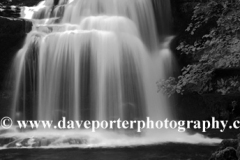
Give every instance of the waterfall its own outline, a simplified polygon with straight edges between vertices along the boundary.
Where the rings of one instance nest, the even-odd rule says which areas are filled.
[[[165,75],[166,70],[163,65],[166,61],[161,54],[161,46],[158,37],[153,10],[153,5],[151,1],[147,0],[89,0],[77,0],[73,1],[61,0],[59,1],[47,0],[42,2],[32,10],[31,18],[34,24],[32,31],[27,37],[24,46],[18,53],[15,60],[16,76],[16,87],[13,109],[13,118],[17,112],[21,113],[23,119],[59,120],[64,116],[69,119],[82,120],[114,120],[118,118],[132,120],[139,120],[144,119],[148,116],[158,119],[171,118],[165,98],[157,92],[156,82]],[[26,97],[28,93],[34,94],[30,106],[26,101]],[[169,5],[170,1],[161,1]],[[164,9],[164,5],[160,5],[160,10]],[[24,12],[24,16],[29,18],[29,15]]]
[[[33,22],[33,29],[27,36],[23,47],[16,55],[13,66],[15,75],[14,96],[12,110],[12,119],[17,120],[52,120],[56,122],[64,117],[68,120],[113,120],[141,120],[145,121],[147,117],[154,121],[169,119],[173,119],[167,97],[158,92],[156,82],[167,77],[171,69],[172,58],[169,46],[172,39],[169,35],[171,19],[171,9],[169,0],[73,0],[45,0],[35,7],[25,7],[22,16],[29,19]],[[120,145],[147,144],[170,141],[199,142],[204,142],[203,136],[190,136],[184,133],[179,133],[175,130],[168,131],[163,129],[157,131],[145,130],[141,137],[149,137],[145,139],[134,136],[130,138],[123,134],[116,140],[116,133],[129,131],[122,131],[91,133],[83,131],[77,135],[89,136],[94,139],[91,143],[96,144],[95,137],[100,136],[98,145]],[[63,136],[64,131],[60,133],[56,130],[45,133],[39,130],[32,133],[34,137],[38,136],[42,137],[46,134]],[[69,132],[70,137],[74,137],[73,132]]]

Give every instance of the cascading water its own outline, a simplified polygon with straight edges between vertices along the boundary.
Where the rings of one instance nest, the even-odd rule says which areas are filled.
[[[165,69],[161,65],[165,60],[160,58],[158,67],[153,65],[152,60],[159,56],[159,47],[152,6],[151,1],[141,0],[125,0],[121,1],[117,0],[107,0],[103,1],[97,0],[82,0],[69,3],[66,1],[46,1],[40,4],[41,8],[32,15],[35,22],[34,29],[27,37],[24,48],[18,53],[16,61],[17,75],[17,82],[14,103],[14,107],[13,118],[18,110],[24,119],[32,118],[37,119],[50,119],[57,120],[65,115],[69,119],[97,120],[130,119],[143,119],[155,113],[158,118],[164,119],[171,116],[166,110],[167,105],[158,94],[155,85],[157,80],[164,77]],[[23,106],[24,110],[19,110],[19,104],[26,104],[22,101],[19,102],[19,96],[26,94],[29,90],[36,94],[33,106],[32,113],[26,113],[27,107]]]
[[[158,37],[158,33],[164,36],[161,32],[166,33],[166,29],[169,28],[170,2],[169,0],[158,0],[161,2],[155,2],[159,7],[158,9],[163,11],[159,13],[162,18],[158,20],[161,27],[159,32],[157,32],[154,16],[152,1],[148,0],[77,0],[73,1],[61,0],[47,0],[42,2],[36,7],[31,9],[32,14],[24,10],[24,17],[33,19],[33,30],[28,35],[23,48],[18,52],[14,63],[16,80],[12,117],[16,119],[52,120],[57,121],[64,117],[70,120],[116,120],[120,118],[123,120],[144,120],[148,117],[155,121],[173,118],[168,108],[167,98],[157,92],[156,82],[160,79],[164,78],[168,71],[165,64],[171,63],[169,58],[171,53],[168,45],[171,38],[165,38],[168,40],[161,45]],[[142,138],[134,137],[129,138],[124,134],[118,135],[122,141],[116,141],[116,131],[112,133],[108,132],[92,133],[92,138],[101,133],[99,145],[120,145],[157,143],[163,141],[204,142],[202,137],[198,136],[192,136],[174,131],[168,131],[162,130],[158,132],[154,131],[150,132],[146,131]],[[32,136],[42,135],[42,131],[31,132]],[[49,136],[56,135],[58,131],[54,131],[48,132]],[[72,131],[69,135],[72,137],[77,135]],[[84,134],[85,130],[77,134],[78,135]],[[68,131],[64,131],[59,134],[64,133]]]

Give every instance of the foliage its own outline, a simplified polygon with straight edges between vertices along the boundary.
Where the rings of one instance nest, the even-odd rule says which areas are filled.
[[[225,79],[221,78],[221,79],[217,81],[216,86],[216,88],[217,92],[222,93],[220,94],[225,95],[231,93],[240,92],[240,84],[239,77],[237,76],[233,77],[231,77],[227,79]]]
[[[186,31],[190,36],[197,37],[194,41],[186,42],[181,42],[177,48],[177,50],[180,50],[182,54],[186,54],[192,57],[193,61],[192,63],[182,68],[182,74],[177,78],[172,77],[167,80],[158,82],[159,89],[170,95],[176,92],[181,93],[188,91],[192,92],[195,91],[200,93],[212,91],[213,89],[212,79],[214,75],[214,70],[221,68],[238,68],[240,60],[240,1],[236,1],[235,3],[231,3],[227,0],[212,0],[207,3],[201,4],[200,3],[195,6],[191,22],[187,28]],[[204,29],[206,33],[202,33]],[[208,28],[206,31],[206,26]],[[220,88],[217,90],[220,91]]]

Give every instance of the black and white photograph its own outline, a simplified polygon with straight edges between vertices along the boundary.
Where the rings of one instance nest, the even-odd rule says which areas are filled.
[[[0,160],[179,160],[240,160],[240,0],[0,0]]]

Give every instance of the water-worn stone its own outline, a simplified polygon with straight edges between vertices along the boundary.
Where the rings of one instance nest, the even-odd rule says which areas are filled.
[[[54,139],[41,138],[40,141],[40,142],[39,146],[43,147],[48,146],[56,140]]]
[[[212,154],[211,158],[208,160],[238,160],[238,158],[236,154],[236,150],[232,147],[228,147],[223,150],[217,151],[216,152]]]
[[[1,147],[6,145],[16,140],[15,139],[14,137],[10,137],[8,138],[0,138],[0,145]]]
[[[0,139],[0,145],[2,141],[3,142],[2,144],[6,145],[7,148],[13,148],[30,147],[43,147],[48,146],[54,141],[56,140],[54,139],[40,138],[36,138],[32,137],[34,138],[26,138],[20,139],[8,138]]]
[[[51,146],[63,144],[76,145],[87,144],[87,142],[88,142],[86,138],[61,138],[63,137],[47,138],[43,137],[39,138],[34,137],[28,138],[19,138],[13,137],[11,138],[0,138],[0,146],[4,146],[7,148],[17,148],[28,147],[32,148],[37,147],[45,147],[51,145],[53,145]]]
[[[236,139],[224,139],[220,144],[219,150],[222,150],[228,147],[233,147],[235,149],[239,148],[238,147],[238,140]]]
[[[85,139],[78,139],[70,138],[65,140],[64,139],[63,143],[67,143],[72,145],[81,144],[86,144],[87,142],[87,140]]]
[[[6,145],[7,148],[11,148],[20,147],[22,146],[20,142],[23,140],[20,139],[18,139],[14,141],[9,143],[9,144]]]

